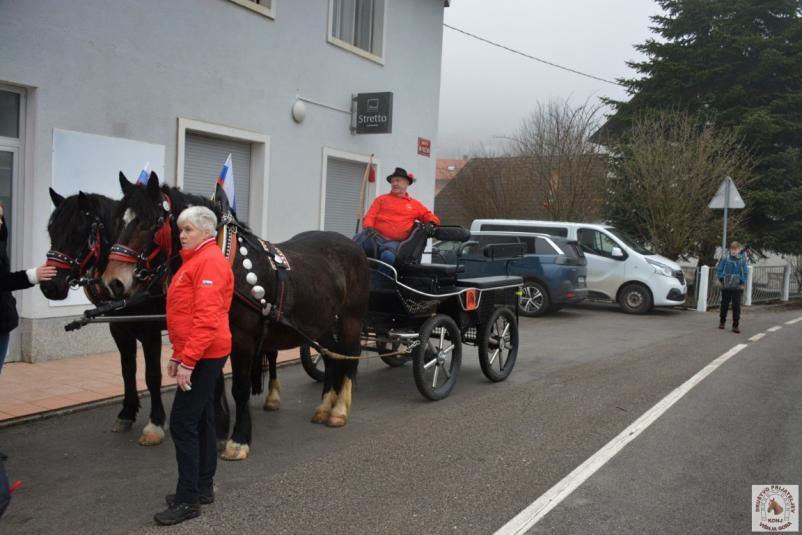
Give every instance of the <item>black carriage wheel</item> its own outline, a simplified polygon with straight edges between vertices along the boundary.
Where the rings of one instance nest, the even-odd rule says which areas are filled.
[[[493,313],[485,324],[481,328],[478,341],[479,362],[483,373],[490,381],[497,382],[505,380],[510,374],[516,362],[519,342],[518,325],[513,312],[504,307],[499,307]]]
[[[548,291],[544,286],[537,282],[531,281],[525,283],[522,289],[522,294],[518,299],[518,308],[521,315],[532,317],[536,317],[541,316],[549,312],[550,302]]]
[[[321,382],[324,380],[325,374],[325,369],[322,356],[316,351],[312,351],[309,345],[302,345],[300,348],[300,358],[303,368],[310,377],[315,380]]]
[[[395,355],[393,356],[384,356],[380,357],[383,362],[390,367],[400,367],[410,360],[410,356],[400,355]],[[385,342],[381,343],[377,343],[377,351],[379,354],[384,353],[395,352],[399,350],[400,346],[400,342],[393,342],[392,344]]]
[[[461,365],[461,333],[453,319],[443,314],[439,314],[430,318],[424,323],[419,332],[420,345],[415,349],[413,357],[413,374],[417,388],[423,396],[432,401],[436,401],[447,397],[456,383]]]

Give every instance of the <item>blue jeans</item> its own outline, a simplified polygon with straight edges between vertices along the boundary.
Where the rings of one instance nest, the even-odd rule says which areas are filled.
[[[390,265],[394,264],[396,257],[396,253],[400,245],[400,241],[389,240],[379,235],[372,238],[364,230],[354,236],[353,240],[362,247],[368,257],[375,258]]]
[[[9,345],[10,333],[6,332],[0,334],[0,371],[1,373],[5,359],[7,355],[8,347]]]

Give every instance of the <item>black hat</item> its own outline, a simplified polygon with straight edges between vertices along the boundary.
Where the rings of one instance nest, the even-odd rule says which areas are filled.
[[[396,167],[394,172],[386,177],[388,184],[391,180],[391,178],[396,176],[401,177],[407,179],[410,185],[414,183],[415,179],[415,175],[411,173],[407,173],[405,169],[398,167]]]

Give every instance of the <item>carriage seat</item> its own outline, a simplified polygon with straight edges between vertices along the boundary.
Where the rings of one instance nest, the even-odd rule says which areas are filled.
[[[453,275],[464,272],[464,265],[446,264],[433,263],[431,264],[408,264],[402,268],[403,273],[412,275],[423,276],[446,275]]]
[[[519,276],[488,276],[486,277],[481,277],[462,279],[456,280],[456,285],[462,287],[485,289],[490,289],[508,286],[523,285],[523,278]]]
[[[464,271],[464,266],[458,265],[432,263],[422,265],[421,260],[429,235],[427,227],[420,222],[416,222],[408,238],[401,243],[396,254],[395,266],[401,273],[416,276],[451,276]],[[470,238],[470,232],[459,227],[437,227],[433,236],[438,239],[447,239],[464,241]]]

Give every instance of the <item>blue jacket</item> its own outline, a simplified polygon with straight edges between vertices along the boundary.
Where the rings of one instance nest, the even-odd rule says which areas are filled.
[[[722,280],[729,276],[733,276],[737,275],[739,277],[741,285],[745,285],[747,281],[747,271],[748,269],[746,259],[744,254],[739,254],[735,257],[730,254],[728,254],[720,260],[717,269],[717,279]]]

